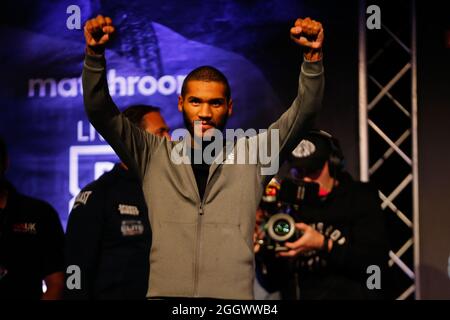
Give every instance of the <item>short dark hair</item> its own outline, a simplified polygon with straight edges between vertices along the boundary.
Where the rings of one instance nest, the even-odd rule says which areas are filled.
[[[231,91],[228,80],[222,72],[216,68],[211,66],[200,66],[190,72],[184,80],[182,85],[181,94],[182,97],[185,97],[187,89],[187,85],[189,81],[193,80],[211,82],[217,82],[222,83],[225,87],[225,96],[228,102],[231,97]]]
[[[151,112],[160,112],[160,108],[155,106],[147,105],[139,104],[141,105],[134,105],[130,106],[123,111],[122,114],[129,119],[132,123],[141,128],[143,127],[143,123],[142,122],[145,115]]]

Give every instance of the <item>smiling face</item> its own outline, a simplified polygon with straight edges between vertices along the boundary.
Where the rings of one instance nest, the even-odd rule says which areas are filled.
[[[185,125],[189,132],[196,137],[203,138],[213,133],[207,131],[212,128],[222,131],[225,127],[228,118],[232,113],[232,100],[227,98],[225,84],[215,81],[189,80],[186,85],[186,89],[183,96],[179,96],[178,105],[178,110],[183,113]]]

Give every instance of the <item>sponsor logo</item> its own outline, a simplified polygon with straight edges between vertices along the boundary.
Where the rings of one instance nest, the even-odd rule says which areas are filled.
[[[142,235],[144,231],[144,227],[141,221],[137,220],[124,220],[123,222],[122,220],[121,231],[123,236],[131,236]]]
[[[135,206],[120,204],[119,203],[118,209],[121,215],[126,215],[137,216],[139,215],[139,211],[137,207]]]
[[[36,227],[36,223],[18,223],[20,224],[15,224],[12,226],[13,232],[19,233],[36,234],[37,232]]]
[[[86,191],[79,193],[75,200],[74,206],[73,207],[74,209],[80,205],[85,205],[87,202],[89,198],[92,193],[92,191]]]
[[[300,143],[292,152],[293,155],[298,158],[304,158],[309,156],[313,154],[316,150],[315,145],[311,142],[308,140],[305,139],[300,142]]]

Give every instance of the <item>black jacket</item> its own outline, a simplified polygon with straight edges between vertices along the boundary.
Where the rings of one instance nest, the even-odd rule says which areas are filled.
[[[368,184],[354,181],[349,174],[343,173],[338,177],[339,185],[326,197],[314,203],[302,205],[298,217],[300,221],[309,224],[318,231],[327,235],[333,240],[333,247],[330,253],[314,251],[297,259],[290,263],[259,256],[256,260],[262,263],[261,258],[269,266],[268,277],[263,277],[260,271],[258,275],[261,281],[269,290],[280,289],[275,287],[275,283],[288,283],[293,281],[292,274],[290,278],[286,278],[286,271],[293,270],[298,272],[297,276],[300,295],[300,299],[358,299],[381,298],[387,285],[386,270],[388,258],[388,242],[383,213],[381,209],[377,191]],[[372,265],[379,266],[381,273],[381,290],[368,290],[366,281],[374,273],[367,268]]]
[[[124,169],[120,165],[116,165],[113,170],[103,175],[97,180],[86,186],[77,197],[70,215],[66,232],[66,264],[79,266],[81,273],[81,289],[72,289],[66,288],[65,297],[69,299],[144,299],[147,291],[149,268],[149,252],[151,244],[151,233],[147,210],[139,181],[131,172]]]
[[[8,199],[6,207],[0,210],[0,299],[40,299],[42,295],[42,282],[47,276],[56,272],[64,272],[64,262],[63,250],[64,242],[64,233],[57,212],[47,202],[29,197],[18,193],[13,186],[7,184],[8,193]]]

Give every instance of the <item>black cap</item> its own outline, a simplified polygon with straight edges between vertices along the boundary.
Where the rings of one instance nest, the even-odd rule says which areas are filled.
[[[291,153],[289,161],[291,162],[291,165],[300,169],[305,170],[308,172],[313,172],[322,169],[325,163],[330,157],[332,151],[330,143],[327,138],[317,134],[309,133],[304,138]]]

